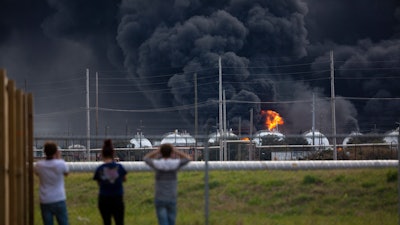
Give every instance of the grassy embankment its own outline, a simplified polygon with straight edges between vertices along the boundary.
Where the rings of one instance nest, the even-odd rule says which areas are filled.
[[[386,169],[323,170],[309,171],[211,171],[209,179],[209,225],[308,225],[318,225],[347,224],[355,225],[398,224],[397,177],[397,169]],[[97,207],[97,184],[92,180],[92,173],[72,173],[66,178],[67,202],[71,224],[102,224]],[[156,221],[153,204],[153,172],[130,172],[125,187],[125,220],[126,224],[155,225]],[[190,225],[205,224],[204,213],[204,173],[184,171],[179,174],[179,202],[177,224]],[[35,180],[35,224],[41,224],[40,212],[37,201],[37,180]]]

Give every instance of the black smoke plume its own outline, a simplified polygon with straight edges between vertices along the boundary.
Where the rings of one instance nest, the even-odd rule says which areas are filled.
[[[104,95],[105,105],[120,104],[126,109],[150,103],[152,108],[162,108],[194,104],[194,73],[197,75],[199,111],[199,121],[202,127],[217,127],[218,109],[218,58],[222,58],[223,87],[227,101],[227,116],[229,127],[244,134],[250,130],[249,111],[253,109],[255,130],[265,129],[261,110],[271,109],[280,113],[286,123],[279,128],[286,133],[298,133],[311,129],[313,103],[316,108],[315,112],[316,128],[325,133],[331,133],[330,64],[329,52],[334,51],[337,133],[347,133],[355,130],[368,131],[374,126],[386,131],[392,129],[399,116],[399,100],[382,100],[399,97],[400,3],[394,0],[383,1],[367,0],[348,1],[286,0],[263,1],[259,0],[223,0],[219,1],[179,0],[158,1],[154,0],[119,1],[93,0],[52,0],[35,2],[26,0],[21,5],[8,1],[0,2],[0,66],[7,68],[20,82],[24,79],[44,81],[80,73],[87,67],[126,72],[113,74],[111,78],[123,78],[142,93],[119,99]],[[178,111],[183,125],[194,124],[194,109]],[[52,111],[51,102],[39,100],[36,104],[39,112]],[[178,127],[189,127],[164,120],[166,129],[172,130]],[[110,116],[108,123],[120,124],[120,116]],[[63,110],[77,100],[72,101],[59,108]],[[152,120],[155,116],[143,116],[142,120]],[[49,127],[61,125],[45,124]],[[34,87],[29,91],[38,91]]]

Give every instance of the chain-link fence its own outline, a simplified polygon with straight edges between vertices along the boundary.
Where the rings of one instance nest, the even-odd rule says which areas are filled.
[[[225,140],[224,149],[220,148],[219,143],[209,143],[209,161],[237,161],[260,160],[328,160],[333,159],[333,146],[329,145],[300,143],[288,144],[281,142],[268,143],[269,139],[265,139],[264,143],[257,144],[246,140]],[[337,159],[342,160],[362,160],[385,159],[397,159],[397,151],[398,147],[396,137],[391,138],[392,142],[384,142],[384,136],[378,136],[378,142],[375,135],[373,139],[367,139],[363,142],[355,141],[336,145]],[[101,161],[100,155],[102,140],[98,139],[94,139],[90,140],[91,148],[87,150],[86,145],[87,141],[84,137],[80,138],[69,138],[60,137],[51,139],[58,143],[64,159],[69,162],[80,161]],[[143,147],[133,146],[127,138],[116,137],[113,139],[116,152],[116,160],[123,161],[142,161],[145,154],[152,150],[156,149],[160,141],[149,147]],[[204,142],[199,143],[183,144],[176,145],[181,150],[192,156],[193,160],[198,161],[204,160]],[[39,159],[43,157],[42,145],[46,138],[37,138],[35,141],[34,155],[35,159]],[[375,142],[368,143],[368,140],[374,140]]]

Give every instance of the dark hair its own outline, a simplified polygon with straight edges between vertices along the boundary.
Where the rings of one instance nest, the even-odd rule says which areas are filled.
[[[46,156],[47,159],[52,159],[53,157],[56,153],[58,149],[58,147],[56,143],[52,142],[49,141],[44,144],[44,152]]]
[[[168,158],[170,157],[174,147],[173,146],[172,144],[166,143],[161,145],[160,146],[160,152],[163,158]]]
[[[102,157],[105,158],[114,158],[114,149],[112,144],[112,140],[110,139],[106,139],[103,144],[102,151]]]

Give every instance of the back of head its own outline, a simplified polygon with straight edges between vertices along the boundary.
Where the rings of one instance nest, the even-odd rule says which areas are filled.
[[[172,144],[166,143],[161,145],[160,146],[160,152],[163,158],[168,158],[170,157],[174,147],[173,146]]]
[[[113,145],[111,139],[106,139],[103,144],[102,151],[102,157],[105,158],[114,158],[114,150]]]
[[[48,159],[54,158],[53,157],[56,153],[58,149],[58,147],[56,143],[52,142],[49,141],[44,144],[44,152],[46,156],[47,160]]]

